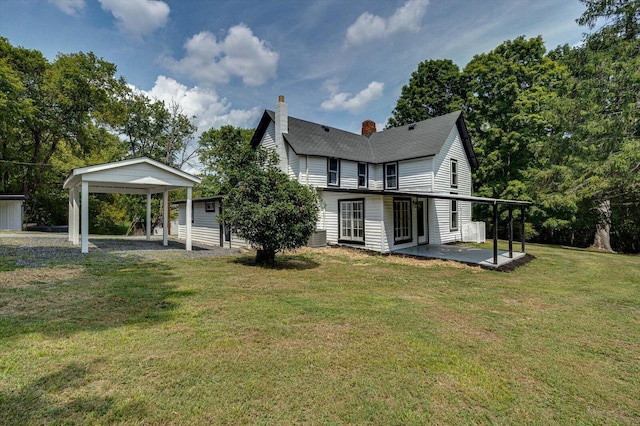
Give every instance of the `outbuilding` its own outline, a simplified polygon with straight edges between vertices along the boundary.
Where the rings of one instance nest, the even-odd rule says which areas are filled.
[[[24,195],[12,195],[0,194],[0,230],[14,230],[19,231],[23,229],[24,206],[24,202],[28,198]]]
[[[193,186],[201,182],[200,178],[146,157],[143,157],[73,169],[62,187],[69,190],[69,241],[76,245],[81,242],[81,249],[83,253],[88,253],[89,214],[88,203],[90,193],[112,193],[141,194],[147,196],[147,208],[146,215],[147,223],[151,223],[151,194],[163,193],[163,245],[168,246],[169,191],[182,188],[187,188],[187,201],[186,250],[191,250],[192,246],[191,235],[191,203]],[[146,228],[147,241],[151,238],[150,227]]]

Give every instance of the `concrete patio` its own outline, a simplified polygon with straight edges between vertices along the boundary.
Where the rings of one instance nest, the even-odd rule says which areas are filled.
[[[513,251],[513,257],[509,258],[509,251],[498,250],[497,265],[494,261],[492,249],[488,249],[456,245],[439,245],[427,244],[393,251],[392,253],[417,257],[433,259],[438,259],[454,261],[472,265],[477,265],[487,269],[502,269],[514,261],[519,260],[525,257],[526,253]]]

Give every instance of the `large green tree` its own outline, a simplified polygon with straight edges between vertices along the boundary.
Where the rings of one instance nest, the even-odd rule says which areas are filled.
[[[260,264],[274,265],[276,252],[299,247],[307,243],[315,228],[318,212],[318,199],[315,190],[300,184],[278,169],[278,160],[275,152],[259,147],[251,147],[249,141],[253,132],[249,130],[236,128],[232,126],[224,126],[219,129],[212,129],[202,134],[199,153],[200,159],[211,178],[209,191],[223,194],[223,212],[220,219],[236,234],[258,248],[256,260]]]
[[[0,65],[2,72],[0,79],[3,89],[0,104],[3,113],[0,119],[0,138],[2,145],[0,149],[0,180],[3,192],[24,194],[28,196],[28,214],[30,220],[42,223],[55,223],[64,221],[66,217],[66,195],[62,190],[62,183],[69,171],[69,164],[83,163],[82,158],[92,155],[106,147],[112,147],[115,140],[112,135],[100,130],[105,112],[111,108],[112,96],[123,82],[115,77],[116,67],[90,53],[59,54],[54,62],[48,62],[39,51],[12,46],[6,38],[0,38]],[[67,163],[68,157],[74,157],[74,161]]]
[[[164,101],[151,98],[144,93],[126,86],[122,86],[118,94],[118,103],[109,120],[112,128],[115,132],[123,137],[123,141],[128,151],[127,156],[132,157],[146,156],[171,166],[180,167],[195,154],[195,148],[188,152],[190,142],[197,128],[183,112],[179,105],[174,102],[167,106]]]
[[[586,35],[583,45],[571,49],[566,46],[552,53],[570,70],[568,89],[558,104],[553,115],[564,132],[561,137],[551,138],[541,154],[549,159],[549,169],[556,170],[553,181],[553,188],[567,199],[575,201],[577,216],[592,218],[586,225],[590,228],[594,248],[607,251],[614,249],[625,251],[640,251],[640,125],[640,41],[638,1],[584,0],[587,10],[577,21],[594,29],[596,22],[604,22],[595,32]],[[540,185],[543,190],[551,185]]]
[[[400,126],[442,115],[461,109],[464,97],[461,85],[461,77],[459,68],[453,61],[447,59],[443,60],[425,60],[419,64],[417,70],[413,72],[407,85],[403,86],[400,96],[388,122],[387,128]]]

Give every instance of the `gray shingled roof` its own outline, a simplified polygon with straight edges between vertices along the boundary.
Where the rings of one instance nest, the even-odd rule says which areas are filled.
[[[327,126],[292,117],[288,117],[288,133],[283,136],[298,155],[313,155],[339,158],[349,160],[373,163],[380,163],[391,162],[405,159],[432,156],[438,153],[462,113],[458,111],[452,113],[403,126],[377,132],[368,137]],[[275,113],[270,110],[265,111],[271,119],[275,121]]]

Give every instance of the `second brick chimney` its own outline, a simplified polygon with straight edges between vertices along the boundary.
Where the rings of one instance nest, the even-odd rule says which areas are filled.
[[[361,134],[364,136],[369,137],[371,134],[376,133],[376,125],[374,121],[370,120],[364,120],[362,124],[362,129]]]

